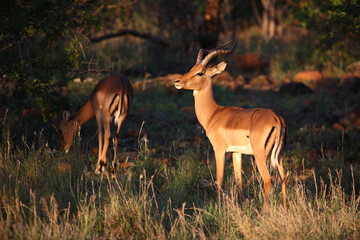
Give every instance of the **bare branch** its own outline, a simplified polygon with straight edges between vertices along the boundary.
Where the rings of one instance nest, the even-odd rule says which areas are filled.
[[[125,30],[121,30],[115,33],[106,34],[100,37],[90,39],[91,42],[94,43],[100,42],[108,39],[122,36],[126,35],[130,35],[141,38],[146,39],[164,46],[168,46],[170,44],[165,40],[147,33],[141,33],[137,31],[133,30],[123,29]]]
[[[258,8],[256,4],[255,0],[252,0],[252,6],[255,17],[257,21],[260,26],[262,25],[262,20],[259,13]]]

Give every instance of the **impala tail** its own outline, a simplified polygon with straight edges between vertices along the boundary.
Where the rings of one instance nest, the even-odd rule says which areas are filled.
[[[284,150],[286,143],[286,137],[287,127],[284,121],[281,117],[278,118],[277,125],[275,128],[275,138],[273,147],[271,151],[271,164],[272,168],[277,169],[280,163],[281,164],[282,163]]]
[[[113,100],[114,102],[117,106],[116,112],[114,114],[114,123],[117,124],[119,123],[121,115],[122,116],[128,113],[130,106],[132,102],[132,97],[131,93],[126,92],[124,88],[123,91],[123,93],[116,96],[114,100]]]

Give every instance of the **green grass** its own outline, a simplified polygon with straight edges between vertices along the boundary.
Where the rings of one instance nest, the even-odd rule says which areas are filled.
[[[244,192],[240,195],[236,194],[231,159],[226,162],[224,192],[218,204],[216,199],[215,176],[215,164],[212,148],[203,131],[191,114],[182,112],[181,107],[193,106],[193,98],[190,91],[180,95],[168,95],[163,87],[149,92],[136,92],[131,112],[121,132],[121,143],[118,151],[137,151],[139,154],[132,168],[120,170],[115,179],[105,174],[99,176],[94,174],[98,154],[92,154],[91,149],[97,145],[96,124],[91,121],[83,127],[81,136],[67,155],[59,151],[59,136],[47,126],[28,123],[28,136],[21,138],[21,128],[8,119],[1,119],[0,166],[0,239],[132,239],[325,239],[357,239],[360,233],[359,194],[360,179],[359,156],[359,131],[351,127],[342,132],[332,127],[340,118],[334,113],[344,111],[341,106],[351,106],[352,96],[317,93],[301,96],[282,96],[270,91],[244,90],[234,93],[222,88],[215,88],[215,97],[220,104],[254,107],[270,107],[284,117],[289,127],[289,139],[284,161],[285,169],[290,175],[288,186],[288,208],[286,212],[282,207],[280,178],[276,172],[272,171],[274,178],[269,212],[263,212],[263,195],[262,182],[251,157],[246,157],[243,164]],[[71,106],[76,109],[88,97],[89,91],[82,90],[82,86],[74,84],[71,89],[76,98]],[[142,124],[147,138],[127,136],[127,128],[141,129]],[[308,171],[312,173],[306,179],[298,180]],[[167,165],[162,162],[167,157]]]

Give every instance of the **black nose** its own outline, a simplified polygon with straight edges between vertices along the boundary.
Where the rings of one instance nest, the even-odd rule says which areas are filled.
[[[176,83],[180,82],[180,80],[178,79],[176,79],[175,82]]]

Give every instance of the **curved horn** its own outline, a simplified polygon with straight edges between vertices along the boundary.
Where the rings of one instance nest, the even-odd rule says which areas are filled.
[[[198,53],[197,58],[196,64],[200,64],[203,59],[203,55],[205,51],[206,52],[208,51],[205,49],[200,49]]]
[[[219,46],[214,49],[206,50],[208,49],[200,49],[198,53],[197,58],[196,64],[200,64],[203,59],[203,54],[206,53],[207,53],[207,54],[220,49],[232,42],[234,40],[231,40],[227,42],[226,43]]]
[[[224,44],[219,46],[214,49],[209,50],[205,49],[200,49],[198,53],[197,58],[196,64],[200,64],[203,59],[204,52],[205,53],[207,53],[208,54],[212,52],[220,49],[232,42],[234,40],[230,40],[232,41],[229,41]]]
[[[238,43],[238,39],[237,38],[233,46],[230,50],[218,50],[221,48],[229,44],[231,41],[224,44],[218,47],[213,50],[210,50],[210,53],[198,64],[202,64],[200,65],[204,66],[214,57],[219,55],[223,55],[232,53],[236,47],[237,43]],[[201,48],[200,50],[202,50]],[[200,54],[200,51],[199,52]]]

